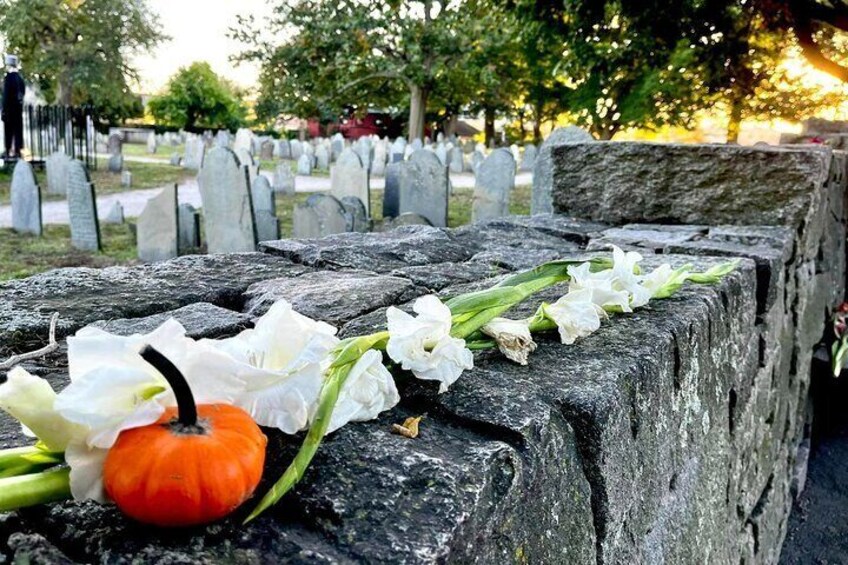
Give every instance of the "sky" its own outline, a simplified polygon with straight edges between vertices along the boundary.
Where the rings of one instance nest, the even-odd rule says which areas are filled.
[[[236,68],[227,58],[240,50],[240,44],[226,37],[228,28],[236,24],[236,15],[254,15],[260,23],[264,15],[270,14],[265,0],[148,0],[148,5],[159,15],[163,32],[173,39],[161,44],[155,51],[136,57],[134,61],[141,74],[141,91],[148,94],[155,93],[164,87],[169,77],[182,67],[197,61],[208,61],[216,73],[223,75],[243,87],[255,87],[258,69],[255,65],[241,63]]]

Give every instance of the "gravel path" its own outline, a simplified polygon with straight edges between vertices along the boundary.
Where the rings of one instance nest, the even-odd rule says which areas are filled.
[[[121,203],[126,217],[136,217],[140,215],[148,200],[157,194],[163,187],[151,188],[104,195],[97,198],[98,216],[103,218],[117,200]],[[44,202],[42,206],[42,220],[44,224],[68,224],[68,211],[67,200]],[[313,192],[328,191],[330,187],[330,177],[304,176],[297,176],[295,182],[297,192]],[[196,207],[202,206],[197,181],[193,179],[179,185],[179,203],[188,203]],[[451,181],[454,188],[474,188],[474,175],[469,173],[451,175]],[[11,205],[2,205],[0,209],[0,227],[11,227]],[[516,176],[516,185],[529,185],[532,181],[532,174],[519,172]],[[371,178],[371,189],[383,189],[385,185],[384,177]],[[270,178],[271,172],[261,172]],[[135,157],[127,160],[137,160],[145,158]]]

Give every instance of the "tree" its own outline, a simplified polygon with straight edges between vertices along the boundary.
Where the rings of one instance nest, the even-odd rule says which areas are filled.
[[[328,108],[340,110],[345,105],[364,106],[387,102],[409,107],[409,139],[423,137],[428,102],[435,89],[469,50],[477,37],[464,27],[475,19],[474,3],[433,0],[289,0],[276,5],[272,19],[262,23],[272,36],[290,38],[278,43],[262,42],[254,32],[257,26],[251,18],[241,18],[233,36],[249,46],[237,59],[258,61],[262,64],[259,111],[310,117]]]
[[[159,21],[143,0],[0,0],[0,33],[6,38],[7,49],[20,55],[28,79],[39,87],[45,97],[63,105],[92,104],[105,116],[120,119],[141,108],[137,98],[131,93],[130,84],[138,79],[137,70],[129,63],[134,53],[151,50],[166,37],[159,31]]]
[[[229,82],[215,74],[207,62],[196,62],[187,67],[180,68],[169,80],[164,92],[150,99],[148,105],[150,112],[158,123],[179,127],[189,130],[197,128],[214,128],[235,129],[244,124],[248,109],[241,102],[242,93]]]

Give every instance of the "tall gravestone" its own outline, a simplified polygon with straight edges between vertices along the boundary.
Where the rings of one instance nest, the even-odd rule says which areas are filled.
[[[260,150],[260,159],[265,160],[273,160],[274,144],[273,140],[266,140],[261,143]]]
[[[66,195],[67,191],[66,184],[67,177],[66,174],[66,169],[71,159],[64,152],[54,152],[46,158],[45,163],[47,182],[47,191],[49,194]]]
[[[480,164],[476,177],[472,210],[472,222],[505,216],[509,214],[509,204],[511,192],[514,188],[516,167],[512,153],[504,149],[497,149]]]
[[[257,237],[259,241],[267,241],[280,239],[280,231],[279,220],[276,215],[275,197],[269,181],[265,176],[259,175],[253,182],[251,190],[254,214],[254,220],[256,225]]]
[[[295,177],[288,162],[277,163],[274,174],[272,186],[275,192],[283,194],[291,195],[295,193]]]
[[[293,212],[293,238],[317,238],[333,234],[346,232],[349,221],[347,217],[347,213],[340,201],[331,195],[317,193],[309,196],[305,203],[296,205]]]
[[[200,237],[200,214],[191,204],[183,203],[178,205],[178,250],[181,255],[191,250],[195,250],[199,248],[201,244]]]
[[[202,168],[205,151],[205,145],[203,141],[199,136],[192,135],[186,139],[184,157],[182,163],[183,167],[192,170],[199,170]]]
[[[552,196],[553,178],[552,148],[558,145],[574,143],[581,143],[595,141],[587,131],[575,126],[555,129],[542,144],[535,160],[533,171],[533,181],[531,203],[531,214],[548,214],[553,212]]]
[[[388,157],[388,146],[385,140],[380,139],[375,142],[373,149],[373,160],[371,166],[371,175],[381,177],[385,175],[385,170]]]
[[[420,138],[416,138],[408,145],[410,145],[413,152],[418,150],[423,149],[424,145],[421,139]]]
[[[123,142],[120,134],[114,133],[109,135],[107,143],[107,150],[110,155],[117,155],[122,153],[122,144]]]
[[[14,168],[11,183],[11,198],[12,228],[19,233],[25,233],[40,236],[42,232],[41,192],[36,180],[30,163],[23,159],[19,159]]]
[[[290,145],[288,139],[282,139],[275,142],[274,157],[280,159],[291,159],[291,150]]]
[[[316,168],[319,170],[325,171],[329,170],[330,166],[330,152],[328,148],[323,144],[319,144],[315,150],[315,156]]]
[[[297,174],[304,176],[311,176],[312,172],[313,163],[312,156],[307,153],[302,153],[297,161]]]
[[[346,232],[356,232],[365,233],[370,231],[370,223],[367,212],[362,202],[359,198],[352,196],[347,196],[341,199],[341,203],[345,210],[347,215]]]
[[[341,133],[337,133],[332,136],[331,141],[331,152],[332,160],[336,161],[341,154],[345,148],[344,138]]]
[[[403,162],[390,163],[386,168],[384,190],[383,195],[383,207],[382,214],[384,218],[391,218],[399,215],[400,189],[400,178]]]
[[[98,217],[97,213],[95,189],[90,180],[88,172],[83,163],[77,160],[70,160],[65,168],[66,174],[67,198],[69,210],[69,221],[71,233],[71,243],[74,248],[89,251],[99,251],[101,247],[101,241]]]
[[[118,174],[122,173],[123,169],[124,156],[119,153],[110,155],[107,165],[108,171],[112,173]]]
[[[365,167],[366,171],[370,171],[373,154],[373,147],[370,138],[364,136],[359,138],[353,147],[357,155],[359,155],[362,165]]]
[[[450,148],[448,155],[449,167],[451,173],[462,173],[465,168],[465,159],[461,148],[457,146]]]
[[[209,152],[198,176],[198,181],[203,206],[205,237],[209,253],[221,253],[255,251],[257,239],[252,206],[248,172],[246,168],[241,166],[235,154],[229,149],[216,147]]]
[[[349,148],[344,150],[331,170],[331,188],[330,193],[335,197],[340,200],[347,196],[353,196],[359,198],[363,203],[368,214],[370,215],[370,189],[368,172],[357,153]]]
[[[534,167],[537,155],[537,147],[533,144],[526,144],[524,149],[524,153],[521,162],[520,167],[520,171],[532,171]]]
[[[300,140],[294,139],[289,142],[290,148],[290,158],[295,161],[298,161],[303,154],[303,144]]]
[[[438,143],[435,149],[435,154],[443,166],[448,167],[448,149],[444,143]]]
[[[400,213],[413,212],[425,217],[433,225],[437,227],[447,227],[448,213],[449,181],[447,168],[441,163],[434,153],[426,150],[419,150],[412,153],[408,161],[403,163],[400,178],[400,186],[399,209]]]
[[[178,192],[177,185],[165,187],[157,196],[149,199],[137,222],[137,236],[138,258],[143,262],[158,262],[177,257],[178,253],[179,230],[178,225]]]
[[[158,142],[156,136],[155,131],[150,131],[147,137],[146,146],[147,144],[147,152],[150,154],[156,154],[158,147]]]
[[[405,151],[407,144],[405,139],[401,137],[397,137],[392,144],[390,150],[390,157],[389,159],[390,163],[396,163],[404,160],[405,156]]]
[[[240,149],[249,152],[247,153],[252,153],[253,147],[252,139],[253,135],[249,129],[243,128],[239,128],[236,133],[234,143],[232,148],[237,154]]]

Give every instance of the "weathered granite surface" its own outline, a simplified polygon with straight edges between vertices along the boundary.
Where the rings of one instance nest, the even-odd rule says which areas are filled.
[[[605,563],[776,562],[798,478],[805,465],[802,453],[810,356],[827,310],[844,291],[844,226],[831,223],[821,230],[808,224],[783,227],[742,226],[692,219],[696,226],[622,225],[632,219],[585,222],[557,216],[502,219],[454,231],[413,225],[389,233],[335,235],[321,240],[267,242],[264,254],[185,257],[153,266],[106,270],[65,270],[3,285],[0,295],[0,333],[10,351],[42,342],[50,312],[62,306],[66,333],[96,320],[120,331],[146,331],[159,315],[172,311],[196,335],[233,335],[278,296],[295,301],[298,309],[341,327],[342,337],[380,328],[388,304],[408,308],[415,296],[432,290],[446,297],[491,284],[506,273],[544,256],[577,257],[616,241],[643,251],[647,268],[666,261],[703,269],[734,256],[742,258],[739,269],[715,286],[688,286],[674,297],[631,314],[613,316],[597,333],[568,347],[544,335],[527,368],[510,363],[495,353],[478,354],[475,365],[444,396],[432,384],[401,377],[402,403],[376,421],[350,425],[329,437],[300,486],[274,509],[247,526],[238,525],[248,508],[220,524],[178,531],[162,531],[129,522],[112,507],[70,502],[0,515],[0,560],[40,563],[70,562],[237,563]],[[294,453],[298,439],[269,432],[269,458],[262,490],[274,480]],[[816,209],[842,221],[824,193],[835,194],[842,177],[823,175],[832,180],[809,185]],[[418,440],[391,435],[390,426],[410,415],[425,415]],[[67,381],[60,354],[45,361],[39,371],[58,387]],[[16,425],[0,416],[0,448],[25,442]],[[564,289],[551,289],[520,310],[529,315],[541,300],[555,300]]]

